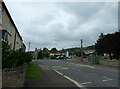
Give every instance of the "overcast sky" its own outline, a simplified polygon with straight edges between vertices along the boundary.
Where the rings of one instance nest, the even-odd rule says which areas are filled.
[[[118,25],[117,27],[118,21],[118,3],[116,2],[7,2],[6,4],[9,11],[26,45],[28,50],[28,44],[30,41],[31,45],[31,50],[34,50],[34,48],[41,48],[46,47],[50,49],[54,47],[58,49],[74,47],[80,47],[80,39],[83,39],[83,46],[88,46],[94,44],[98,38],[101,32],[102,33],[107,34],[105,33],[110,33],[114,32],[118,30]]]

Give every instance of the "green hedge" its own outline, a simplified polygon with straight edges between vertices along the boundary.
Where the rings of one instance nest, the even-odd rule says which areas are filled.
[[[32,56],[30,54],[23,51],[21,49],[16,51],[11,50],[11,47],[7,44],[9,43],[2,42],[2,66],[3,70],[5,68],[16,68],[24,64],[24,63],[28,63],[32,61]]]

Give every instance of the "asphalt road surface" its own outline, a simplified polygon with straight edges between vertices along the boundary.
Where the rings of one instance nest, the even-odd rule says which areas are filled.
[[[116,68],[104,66],[85,64],[81,62],[77,62],[78,60],[73,59],[75,60],[70,59],[72,60],[66,60],[68,61],[62,60],[38,60],[39,63],[43,65],[44,65],[50,69],[51,69],[55,70],[72,79],[80,85],[80,86],[89,88],[94,87],[118,87],[119,83],[118,85],[118,69]]]

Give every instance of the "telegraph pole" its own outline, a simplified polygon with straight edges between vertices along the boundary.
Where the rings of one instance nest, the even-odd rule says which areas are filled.
[[[30,43],[29,41],[28,51],[30,51]]]
[[[82,62],[83,60],[83,40],[81,38],[81,50]]]
[[[83,45],[82,47],[83,41],[81,38],[81,51],[82,49]]]

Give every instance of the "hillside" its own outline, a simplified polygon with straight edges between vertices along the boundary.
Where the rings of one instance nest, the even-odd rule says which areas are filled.
[[[81,49],[80,47],[76,47],[74,48],[69,48],[65,49],[65,51],[74,52],[78,50],[82,50]],[[90,45],[92,46],[83,47],[84,50],[88,50],[95,49],[94,45]]]

